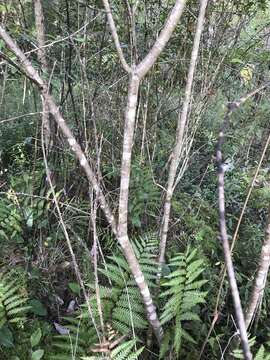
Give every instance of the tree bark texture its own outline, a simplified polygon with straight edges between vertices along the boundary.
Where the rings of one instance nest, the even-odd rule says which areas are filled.
[[[264,291],[266,284],[270,263],[270,207],[268,210],[267,222],[265,232],[265,237],[260,256],[258,268],[251,294],[250,298],[245,315],[245,320],[246,328],[249,327],[254,317],[263,297]]]
[[[36,25],[37,37],[38,49],[37,53],[38,59],[41,65],[42,72],[48,74],[49,70],[46,58],[46,54],[44,46],[45,46],[45,34],[44,17],[42,4],[42,0],[34,0],[35,21]],[[51,136],[51,130],[49,116],[49,109],[45,99],[42,96],[42,108],[43,106],[42,115],[42,122],[44,137],[46,153],[48,154],[50,146]]]

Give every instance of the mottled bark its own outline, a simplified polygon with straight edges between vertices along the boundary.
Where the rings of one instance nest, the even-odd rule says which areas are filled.
[[[42,72],[48,74],[48,66],[46,58],[46,54],[44,46],[45,46],[45,34],[44,17],[43,13],[42,0],[34,0],[35,21],[36,25],[37,37],[38,49],[37,53],[38,59],[41,65]],[[49,116],[49,109],[45,99],[42,96],[42,122],[44,137],[46,153],[48,153],[50,146],[51,134],[51,130]]]
[[[144,302],[148,319],[152,326],[157,339],[160,342],[163,336],[163,331],[156,312],[156,308],[153,302],[148,285],[144,277],[128,236],[128,211],[129,189],[131,162],[132,151],[135,121],[139,84],[139,79],[135,71],[131,75],[130,80],[125,117],[125,124],[123,145],[121,171],[120,193],[119,202],[118,238],[135,280]]]
[[[229,106],[219,133],[219,141],[218,139],[216,158],[218,169],[218,198],[219,212],[220,234],[226,268],[231,291],[233,300],[235,313],[237,321],[237,325],[239,329],[240,335],[245,360],[252,360],[252,355],[249,346],[243,311],[237,284],[230,249],[230,244],[228,238],[226,225],[225,208],[224,180],[224,169],[222,157],[222,145],[224,141],[224,132],[229,122],[229,118],[233,109]]]
[[[251,323],[262,300],[266,284],[267,277],[269,269],[270,263],[270,207],[268,210],[268,214],[265,232],[265,237],[260,256],[257,273],[255,278],[253,287],[251,293],[250,299],[248,303],[245,315],[245,320],[246,328],[248,328]]]
[[[128,211],[129,189],[131,166],[131,161],[134,133],[134,129],[139,87],[140,80],[147,74],[168,42],[180,18],[185,6],[186,0],[176,0],[175,4],[160,34],[147,55],[138,65],[132,65],[131,67],[127,64],[122,51],[114,22],[112,16],[108,0],[103,0],[104,5],[107,13],[108,20],[117,51],[124,69],[130,74],[128,95],[125,116],[123,144],[121,171],[119,206],[118,235],[118,239],[121,245],[126,258],[128,262],[143,299],[145,306],[148,319],[153,328],[155,335],[160,343],[163,335],[163,331],[157,315],[155,307],[146,281],[140,268],[140,266],[128,237]]]

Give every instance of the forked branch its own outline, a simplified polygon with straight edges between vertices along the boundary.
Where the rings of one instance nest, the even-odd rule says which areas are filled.
[[[152,326],[159,343],[163,335],[163,331],[156,312],[148,286],[135,255],[128,237],[128,212],[129,190],[131,167],[131,161],[134,135],[134,131],[138,98],[138,94],[140,82],[149,71],[168,42],[182,14],[186,0],[176,0],[175,4],[158,38],[152,48],[143,60],[136,66],[135,64],[131,66],[131,72],[129,68],[125,69],[130,73],[129,82],[129,87],[125,114],[121,172],[119,203],[118,238],[120,243],[128,261],[136,282],[139,288],[145,304],[147,316]],[[124,68],[127,67],[123,55],[109,5],[108,0],[103,0],[112,34],[119,57]]]

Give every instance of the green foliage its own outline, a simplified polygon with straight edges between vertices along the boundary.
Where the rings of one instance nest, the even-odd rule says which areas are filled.
[[[38,345],[41,339],[42,335],[41,329],[39,328],[37,328],[33,334],[31,336],[30,340],[32,348]]]
[[[68,360],[73,359],[79,360],[83,356],[87,355],[90,351],[90,347],[95,344],[98,340],[97,335],[94,328],[89,325],[88,321],[82,321],[76,317],[63,318],[65,324],[63,328],[66,333],[53,336],[48,357],[51,360]]]
[[[108,258],[112,261],[104,268],[99,271],[109,279],[113,286],[111,289],[111,294],[107,293],[107,300],[105,294],[104,301],[106,298],[108,307],[110,302],[112,311],[111,316],[111,322],[113,327],[121,333],[125,334],[129,333],[131,329],[140,330],[146,329],[147,325],[144,308],[138,288],[131,274],[127,263],[120,254]],[[134,240],[133,243],[134,249],[141,266],[144,275],[150,286],[154,287],[154,282],[156,275],[157,268],[155,258],[155,252],[157,248],[157,238],[151,234],[149,234]]]
[[[20,327],[22,326],[26,319],[26,314],[30,307],[26,303],[28,299],[26,295],[22,291],[24,290],[17,283],[17,279],[13,279],[6,275],[2,273],[0,276],[0,330],[5,324],[9,325],[13,324]]]
[[[158,206],[160,198],[160,191],[158,187],[154,184],[152,175],[150,167],[136,160],[132,165],[130,192],[129,212],[132,225],[137,227],[141,227],[146,220],[150,222],[150,219],[155,217],[155,212]]]
[[[261,345],[254,357],[254,360],[270,360],[270,352],[265,349],[264,345]],[[235,349],[233,352],[233,357],[236,359],[244,359],[244,357],[242,349]],[[255,343],[255,338],[250,341],[249,342],[251,348]]]
[[[263,345],[262,345],[256,354],[255,358],[253,359],[256,360],[270,360],[270,352],[267,352],[264,347]]]
[[[6,243],[4,242],[12,240],[16,242],[21,242],[21,236],[23,231],[22,226],[22,217],[18,208],[14,202],[6,198],[2,198],[0,201],[0,243]],[[13,195],[13,199],[17,199],[10,191],[9,195],[10,199]]]
[[[130,340],[116,347],[111,353],[111,358],[114,360],[133,360],[138,359],[138,357],[142,352],[144,348],[143,347],[138,350],[136,350],[136,348],[134,353],[134,348],[136,343],[135,340]]]
[[[98,259],[101,306],[106,328],[109,323],[115,333],[113,339],[122,339],[118,345],[102,353],[96,332],[111,344],[109,332],[101,327],[96,297],[91,249],[92,243],[92,226],[89,216],[92,204],[89,200],[89,184],[71,150],[62,137],[60,129],[52,123],[53,145],[47,160],[52,173],[60,208],[83,279],[86,284],[94,319],[90,319],[84,297],[77,281],[44,170],[40,137],[42,105],[39,90],[3,57],[1,61],[0,91],[0,184],[2,196],[0,200],[0,262],[6,269],[19,264],[16,274],[27,271],[26,286],[12,276],[0,282],[0,295],[15,291],[10,297],[20,296],[9,304],[0,297],[0,321],[5,321],[0,330],[0,358],[4,360],[73,359],[108,357],[118,359],[144,358],[143,346],[152,342],[142,300],[127,263],[99,207],[97,213],[97,227],[99,246],[103,253]],[[179,168],[187,161],[187,169],[174,191],[166,254],[169,264],[165,264],[159,298],[154,300],[165,331],[160,357],[196,359],[208,331],[220,281],[219,272],[222,265],[222,249],[218,241],[217,186],[214,154],[220,123],[226,110],[226,102],[237,99],[269,79],[269,0],[217,0],[208,4],[196,74],[194,78],[192,102],[184,132],[182,153]],[[54,45],[44,47],[49,71],[44,71],[37,59],[37,31],[32,0],[6,0],[0,9],[6,28],[41,76],[50,81],[50,90],[74,135],[91,161],[93,171],[100,170],[100,182],[113,211],[117,218],[124,110],[128,86],[111,35],[107,30],[102,1],[43,1],[46,43]],[[164,197],[173,146],[175,142],[177,119],[181,111],[199,7],[199,1],[190,0],[170,41],[147,77],[140,83],[132,156],[128,217],[128,231],[144,274],[155,298],[158,249],[157,235],[138,236],[157,229],[161,222]],[[225,173],[226,219],[228,234],[232,235],[269,130],[270,105],[266,89],[250,99],[234,113],[226,133],[223,156],[232,162],[233,168]],[[131,0],[127,2],[111,1],[111,7],[122,50],[128,62],[140,62],[160,32],[175,1]],[[242,221],[234,251],[234,262],[241,300],[247,304],[263,237],[266,209],[269,204],[269,172],[266,164],[257,180]],[[233,311],[226,283],[220,294],[220,316],[210,337],[202,360],[220,357],[235,329],[231,320]],[[258,360],[269,356],[263,345],[269,324],[269,289],[266,287],[257,325],[250,330],[257,334]],[[23,296],[30,298],[30,314],[25,324],[25,310],[15,316],[7,306],[14,305],[14,311],[24,308]],[[65,318],[68,303],[76,298],[81,311]],[[16,58],[0,39],[0,51],[12,61]],[[152,359],[159,355],[154,339],[151,348],[147,349],[147,358]],[[63,324],[66,335],[55,335],[53,320]],[[204,289],[210,294],[206,308]],[[141,342],[130,339],[134,332]],[[189,246],[187,252],[175,255]],[[206,277],[212,280],[204,286]],[[198,260],[198,252],[204,261]]]
[[[129,340],[119,345],[110,352],[109,358],[112,360],[137,360],[139,356],[143,351],[144,347],[139,348],[141,349],[136,349],[136,340]],[[82,360],[87,360],[104,359],[104,356],[99,356],[101,357],[95,356],[91,356],[89,357],[82,357]]]
[[[125,335],[133,329],[136,331],[141,331],[147,328],[148,324],[145,317],[145,311],[138,288],[130,272],[129,267],[126,261],[119,252],[114,255],[106,257],[109,261],[104,268],[100,268],[100,273],[104,275],[105,284],[100,287],[100,295],[102,303],[104,320],[110,322],[114,330],[116,330],[121,334]],[[145,277],[150,287],[154,288],[157,270],[156,257],[156,253],[158,242],[155,234],[147,234],[142,237],[137,238],[133,240],[133,246]],[[92,306],[98,322],[98,315],[95,295],[91,299]],[[82,317],[88,317],[87,310]],[[94,285],[89,286],[94,290]]]
[[[118,252],[115,255],[106,257],[108,261],[104,267],[99,269],[100,273],[104,276],[100,279],[100,295],[104,321],[109,324],[118,336],[125,335],[132,335],[132,328],[136,332],[140,333],[149,326],[145,318],[145,311],[138,288],[130,272],[129,267],[126,261],[121,255],[118,248]],[[68,356],[75,356],[75,358],[86,354],[97,341],[97,335],[89,314],[85,303],[82,307],[82,313],[75,318],[65,318],[66,323],[63,327],[69,330],[69,334],[54,336],[52,344],[54,351],[51,355],[51,359],[62,360],[68,359]],[[145,277],[151,287],[155,288],[155,282],[157,269],[156,258],[156,254],[158,242],[155,234],[147,234],[144,236],[133,239],[133,246]],[[135,344],[134,342],[127,342],[122,345],[113,352],[115,359],[130,359],[134,357],[127,357]],[[96,325],[99,324],[99,316],[97,305],[96,296],[92,295],[89,300]],[[88,284],[93,294],[95,288],[94,284]],[[133,353],[135,360],[143,348],[137,352]]]
[[[185,328],[185,322],[196,321],[200,321],[198,314],[198,305],[203,304],[204,303],[207,292],[201,291],[202,286],[208,281],[200,278],[201,275],[204,271],[203,260],[196,259],[196,249],[192,251],[188,248],[186,252],[178,254],[170,260],[169,267],[171,268],[171,272],[162,282],[162,286],[164,289],[160,295],[161,299],[166,300],[161,316],[161,323],[167,325],[168,327],[162,347],[160,356],[162,359],[168,350],[171,342],[176,357],[179,357],[181,348],[182,338],[187,342],[196,343],[194,339]]]

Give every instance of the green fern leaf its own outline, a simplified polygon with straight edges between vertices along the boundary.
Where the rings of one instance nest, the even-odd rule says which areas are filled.
[[[208,281],[202,279],[198,279],[204,271],[203,261],[200,259],[196,259],[196,249],[192,251],[188,248],[184,254],[178,254],[170,261],[169,265],[171,272],[166,276],[162,283],[162,285],[165,289],[160,296],[161,299],[166,299],[161,316],[161,323],[164,325],[173,326],[172,346],[176,357],[178,357],[180,353],[182,340],[193,343],[196,341],[193,338],[184,327],[186,322],[195,321],[199,321],[200,319],[197,313],[198,305],[204,303],[207,292],[201,291],[202,286]],[[164,357],[164,350],[162,352]]]

